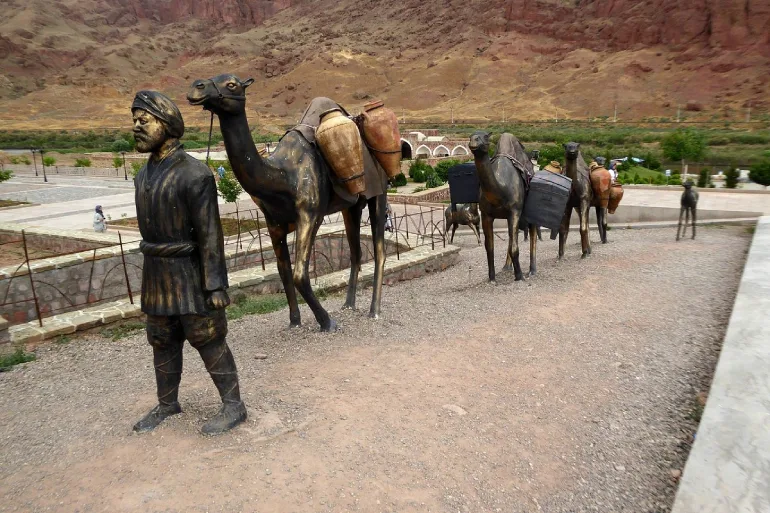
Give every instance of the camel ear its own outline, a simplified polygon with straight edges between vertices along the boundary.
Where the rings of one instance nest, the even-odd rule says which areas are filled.
[[[246,80],[241,84],[244,89],[245,89],[249,86],[254,83],[254,79],[252,78],[250,78]]]
[[[567,144],[565,143],[564,142],[563,147],[566,151],[567,147]]]

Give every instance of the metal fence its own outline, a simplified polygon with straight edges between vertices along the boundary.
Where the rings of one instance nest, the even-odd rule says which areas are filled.
[[[141,239],[134,233],[118,232],[118,245],[68,253],[49,254],[42,258],[34,259],[26,232],[22,231],[21,237],[1,244],[20,244],[23,249],[23,261],[17,265],[6,267],[0,279],[0,314],[13,325],[36,320],[42,327],[45,318],[61,313],[78,310],[85,307],[126,298],[133,304],[141,290],[141,280],[143,257],[138,250],[138,243]],[[234,234],[225,237],[226,264],[229,272],[258,267],[265,271],[266,266],[277,262],[263,214],[257,208],[222,216],[224,225],[235,222]],[[416,212],[393,212],[388,223],[389,229],[386,233],[386,257],[400,259],[403,252],[420,247],[446,247],[445,231],[442,208],[422,207]],[[309,270],[312,279],[317,280],[319,276],[350,267],[350,253],[342,214],[334,214],[324,218],[311,254]],[[361,221],[361,238],[362,264],[375,259],[369,215],[365,213]],[[294,236],[290,235],[288,242],[288,251],[293,263],[295,258]]]

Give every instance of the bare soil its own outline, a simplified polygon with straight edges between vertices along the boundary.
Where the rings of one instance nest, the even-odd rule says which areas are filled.
[[[13,241],[0,245],[0,267],[20,264],[25,262],[25,255],[22,241]],[[29,246],[28,253],[30,260],[52,257],[57,255],[57,252]]]
[[[0,375],[0,511],[119,512],[579,512],[648,513],[669,511],[676,487],[676,471],[682,468],[697,424],[697,395],[708,390],[751,237],[745,227],[702,228],[697,239],[674,242],[674,230],[611,231],[609,245],[594,244],[592,257],[581,261],[577,234],[572,234],[565,261],[556,263],[556,242],[544,241],[539,247],[539,275],[516,283],[509,272],[500,273],[497,287],[487,283],[485,257],[472,235],[458,236],[462,262],[446,272],[385,288],[381,320],[365,317],[371,290],[361,291],[358,312],[340,312],[341,297],[326,300],[342,328],[337,334],[319,334],[307,307],[302,307],[305,327],[289,331],[287,310],[231,321],[229,340],[238,364],[249,421],[229,434],[206,439],[197,432],[205,418],[216,412],[219,400],[196,352],[188,347],[180,400],[185,411],[149,435],[132,435],[130,426],[155,403],[151,350],[141,333],[117,342],[95,336],[38,349],[38,360]],[[503,267],[503,242],[497,239],[497,264]]]

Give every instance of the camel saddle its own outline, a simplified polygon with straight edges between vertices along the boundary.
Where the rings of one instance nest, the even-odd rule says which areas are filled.
[[[321,114],[332,109],[339,108],[345,116],[350,117],[349,113],[339,104],[328,98],[320,97],[313,99],[302,116],[298,124],[289,130],[298,132],[309,142],[317,148],[316,137],[316,130],[320,123]],[[362,143],[363,149],[365,190],[361,194],[368,199],[387,193],[387,174],[381,166],[372,156],[366,145]],[[347,189],[331,171],[331,168],[327,165],[335,193],[344,200],[350,203],[356,203],[360,197],[349,193]]]

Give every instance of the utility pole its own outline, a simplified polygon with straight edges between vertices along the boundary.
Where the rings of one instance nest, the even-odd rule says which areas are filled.
[[[41,149],[37,151],[39,151],[41,158],[41,163],[43,171],[44,177],[44,182],[48,182],[45,168],[44,157],[44,150]]]
[[[503,124],[505,124],[506,120],[505,109],[504,106],[502,111],[503,115]]]
[[[680,121],[680,109],[681,105],[678,105],[677,108],[677,123],[681,122]]]
[[[614,108],[614,115],[613,122],[616,123],[617,121],[617,103],[615,103]]]
[[[452,106],[450,107],[451,111],[451,124],[454,124],[454,107]]]
[[[33,163],[35,167],[35,175],[36,177],[40,175],[38,175],[38,170],[36,165],[35,152],[36,150],[33,148],[34,149],[30,149],[33,159]]]
[[[747,118],[746,121],[749,122],[750,122],[751,118],[751,101],[749,101],[747,114]]]

